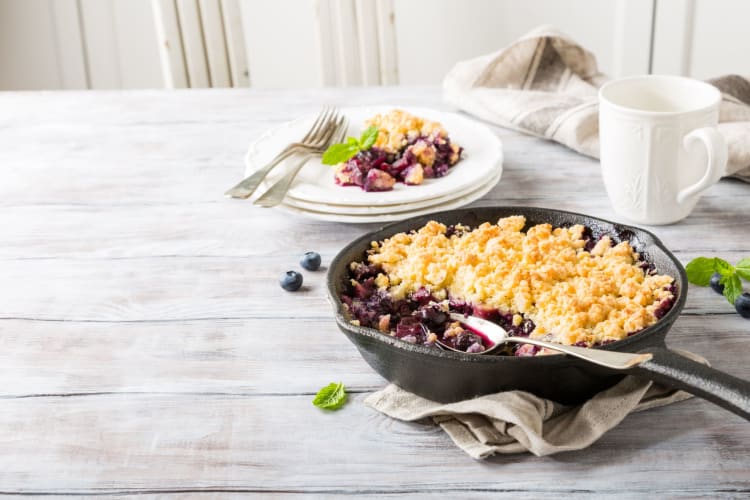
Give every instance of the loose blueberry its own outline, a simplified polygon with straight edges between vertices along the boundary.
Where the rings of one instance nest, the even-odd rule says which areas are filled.
[[[321,256],[316,252],[306,252],[301,259],[300,264],[304,269],[312,271],[316,270],[320,267],[321,263]]]
[[[302,274],[295,271],[288,271],[283,274],[280,280],[280,284],[283,289],[289,291],[294,291],[298,290],[301,286],[303,282],[303,278]]]
[[[738,314],[743,318],[750,319],[750,293],[744,292],[736,299],[735,303],[735,307]]]
[[[713,290],[719,294],[723,294],[724,290],[724,285],[720,283],[721,274],[717,272],[712,275],[710,279],[710,285]]]

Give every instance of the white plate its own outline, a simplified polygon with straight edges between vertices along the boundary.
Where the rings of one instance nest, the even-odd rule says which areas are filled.
[[[345,215],[379,215],[391,213],[407,212],[422,208],[431,207],[451,202],[459,198],[470,194],[484,186],[484,182],[481,186],[469,186],[468,188],[454,192],[450,195],[438,197],[410,203],[403,203],[392,205],[372,205],[368,206],[346,205],[342,205],[326,203],[314,203],[290,197],[284,198],[284,203],[292,207],[311,211]],[[488,181],[493,187],[500,179],[499,173]],[[344,189],[355,189],[360,190],[358,186],[348,186]]]
[[[365,223],[388,222],[401,220],[409,217],[458,208],[477,200],[489,192],[497,183],[500,179],[500,175],[496,175],[492,180],[484,184],[479,188],[472,192],[448,202],[425,206],[417,209],[400,212],[390,212],[378,214],[360,215],[349,215],[301,209],[289,205],[284,202],[276,207],[286,212],[316,220],[349,223]]]
[[[501,142],[488,127],[457,114],[426,108],[390,106],[342,107],[341,112],[348,117],[350,123],[348,135],[359,136],[364,128],[364,121],[376,114],[399,108],[422,117],[440,122],[447,131],[451,140],[464,148],[461,161],[451,168],[445,177],[434,179],[426,179],[422,185],[408,186],[398,182],[392,191],[378,192],[368,192],[350,187],[345,188],[334,183],[334,167],[322,165],[318,159],[309,161],[296,177],[286,197],[306,202],[333,205],[347,205],[368,207],[412,203],[450,196],[455,193],[478,187],[502,172],[502,151]],[[250,145],[245,160],[246,165],[245,176],[250,175],[257,167],[265,164],[287,145],[300,139],[311,126],[315,116],[308,116],[284,124],[267,132]],[[268,176],[261,190],[283,175],[284,168],[277,168]]]

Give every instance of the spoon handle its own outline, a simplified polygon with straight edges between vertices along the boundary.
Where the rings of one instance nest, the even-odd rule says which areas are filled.
[[[507,342],[533,345],[546,348],[550,350],[562,353],[605,367],[616,370],[628,370],[652,358],[651,353],[635,354],[601,350],[567,345],[539,340],[526,337],[517,337],[511,336],[500,326],[487,320],[474,316],[469,316],[456,313],[449,313],[450,318],[486,335],[495,344],[483,353],[488,353],[497,346]]]
[[[651,359],[652,355],[649,353],[635,354],[601,350],[582,347],[572,346],[549,342],[523,337],[509,337],[505,339],[508,342],[524,344],[529,344],[545,348],[562,353],[608,368],[618,370],[627,370],[632,368]]]

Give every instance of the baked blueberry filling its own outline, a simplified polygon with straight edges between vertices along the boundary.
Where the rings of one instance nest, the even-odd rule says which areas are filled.
[[[355,262],[350,265],[348,276],[341,299],[354,324],[377,329],[383,333],[413,344],[435,346],[437,340],[457,349],[468,352],[481,352],[492,345],[480,335],[449,319],[448,312],[474,315],[493,322],[504,328],[510,335],[527,337],[533,333],[537,327],[530,314],[469,301],[451,294],[449,290],[430,289],[421,287],[399,298],[393,295],[381,281],[387,273],[382,264],[369,262],[367,258],[361,262]],[[676,284],[670,278],[669,284],[660,288],[653,295],[654,300],[649,309],[652,323],[662,318],[674,305],[677,294]],[[579,252],[603,254],[603,248],[611,244],[609,240],[601,244],[602,237],[594,239],[589,228],[584,228],[580,235]],[[647,324],[623,332],[619,338],[590,338],[569,343],[583,347],[593,347],[607,344],[638,333],[645,328]],[[536,346],[514,344],[492,352],[499,355],[532,356],[545,352]],[[653,264],[633,253],[638,258],[631,263],[634,273],[642,273],[642,277],[668,278],[657,276]],[[444,228],[445,238],[459,238],[471,232],[471,228],[464,226],[449,226]],[[548,330],[535,334],[536,338],[556,341],[554,333]],[[374,245],[367,255],[376,253],[379,245]],[[590,255],[577,255],[577,259],[594,258]]]

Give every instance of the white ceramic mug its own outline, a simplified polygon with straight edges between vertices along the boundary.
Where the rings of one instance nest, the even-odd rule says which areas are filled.
[[[725,172],[727,157],[727,145],[717,129],[721,93],[712,85],[688,78],[675,76],[648,75],[614,80],[602,86],[599,92],[599,123],[601,168],[606,190],[616,213],[635,222],[647,224],[669,224],[687,217],[694,207],[702,191],[716,183]]]

